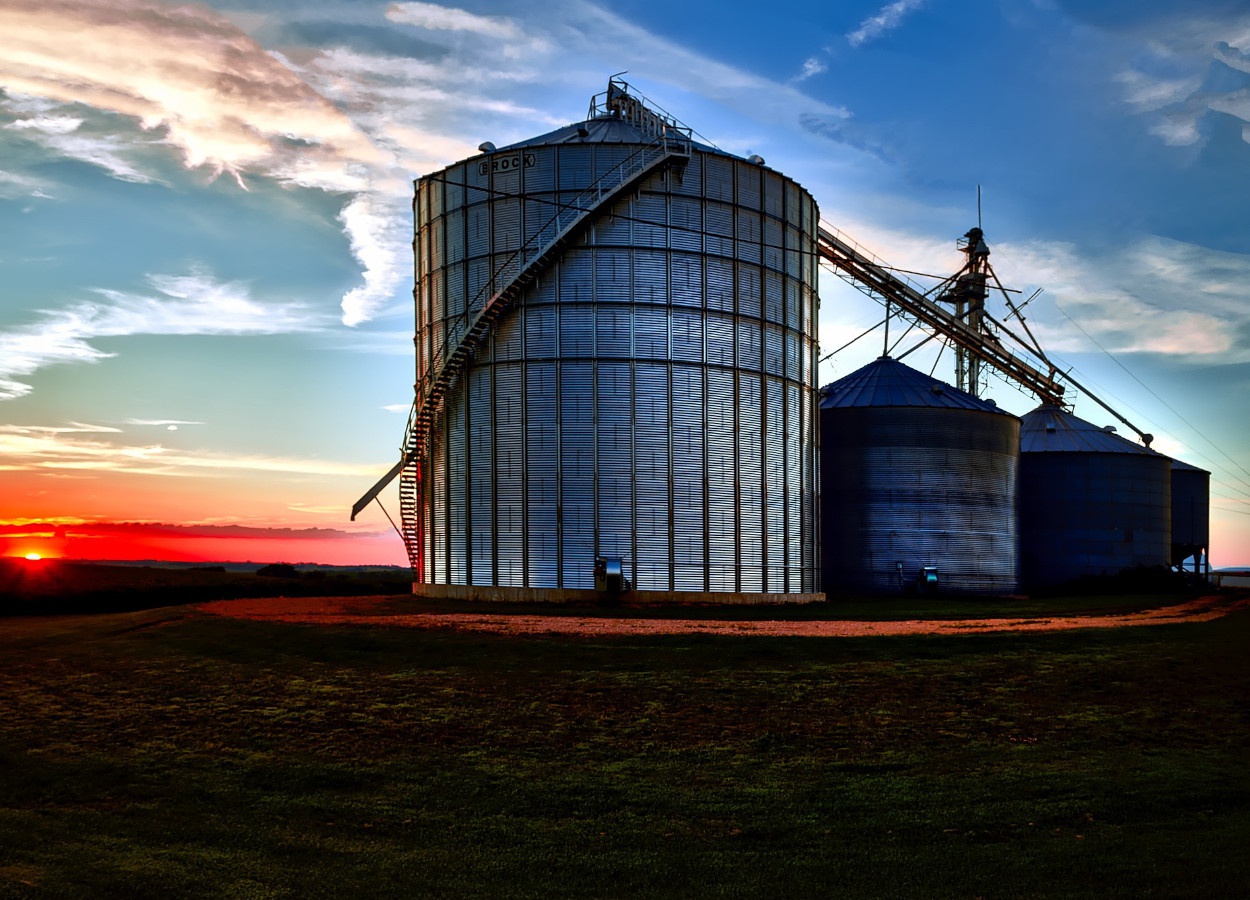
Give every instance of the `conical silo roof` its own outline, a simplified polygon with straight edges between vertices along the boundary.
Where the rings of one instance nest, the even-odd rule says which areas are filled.
[[[615,115],[602,115],[560,127],[552,131],[498,148],[500,152],[531,147],[572,143],[590,144],[599,143],[651,144],[655,139],[634,123]],[[733,156],[717,148],[692,140],[691,146],[703,152],[724,156]]]
[[[1198,472],[1210,475],[1209,471],[1197,466],[1192,465],[1180,460],[1173,458],[1171,464],[1173,470]]]
[[[917,407],[972,410],[1006,414],[994,402],[977,397],[910,367],[888,356],[883,356],[821,389],[820,409],[875,407]]]
[[[1021,452],[1071,452],[1133,454],[1160,456],[1157,452],[1127,439],[1113,432],[1079,418],[1072,413],[1055,406],[1043,405],[1022,416],[1021,435]]]

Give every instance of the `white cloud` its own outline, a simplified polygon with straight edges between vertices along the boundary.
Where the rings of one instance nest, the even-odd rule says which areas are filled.
[[[20,379],[54,363],[93,363],[113,355],[92,345],[94,338],[143,334],[183,335],[194,334],[266,334],[313,330],[326,324],[298,303],[263,304],[252,299],[245,284],[219,282],[202,272],[179,276],[153,275],[148,278],[156,293],[140,294],[103,289],[95,291],[103,300],[80,302],[59,310],[44,310],[36,322],[0,331],[0,401],[28,394],[31,386]]]
[[[129,418],[125,420],[126,424],[145,426],[163,426],[202,425],[206,423],[200,421],[196,421],[172,419],[151,419]]]
[[[1182,77],[1152,77],[1139,70],[1130,69],[1117,74],[1116,79],[1123,87],[1125,100],[1131,105],[1144,112],[1157,110],[1185,100],[1200,88],[1202,79],[1200,74],[1192,74]]]
[[[1028,294],[1040,287],[1045,293],[1026,312],[1031,327],[1048,353],[1091,352],[1090,336],[1111,353],[1153,353],[1218,364],[1250,361],[1250,347],[1238,344],[1238,329],[1250,321],[1245,302],[1245,285],[1250,283],[1250,260],[1239,254],[1218,251],[1149,235],[1126,246],[1095,253],[1081,252],[1073,244],[1051,241],[992,244],[991,264],[1005,285]],[[845,226],[857,241],[886,264],[942,275],[953,273],[962,261],[951,243],[883,229],[856,222]],[[821,335],[830,351],[882,318],[872,308],[858,326],[848,325]],[[1000,295],[992,294],[988,306],[994,316],[1006,322],[1008,313]],[[913,279],[925,291],[935,282]],[[863,339],[879,346],[880,337]]]
[[[86,120],[80,117],[67,115],[36,115],[29,118],[17,118],[5,126],[6,130],[17,132],[55,154],[97,166],[119,180],[141,183],[154,182],[154,178],[140,169],[139,164],[131,157],[146,143],[155,143],[108,133],[96,133],[82,128]]]
[[[42,199],[52,199],[55,188],[48,180],[22,173],[10,172],[0,170],[0,199],[16,200],[31,197]]]
[[[1095,340],[1111,353],[1154,353],[1221,363],[1250,361],[1250,349],[1236,343],[1237,327],[1247,321],[1244,286],[1250,278],[1250,261],[1243,256],[1156,237],[1145,237],[1126,247],[1091,257],[1081,256],[1072,245],[1054,242],[1033,242],[996,248],[997,255],[1008,260],[995,266],[1000,275],[1017,285],[1039,286]],[[1036,327],[1045,348],[1061,353],[1092,349],[1081,331],[1061,317],[1049,316]]]
[[[235,472],[259,472],[300,476],[335,476],[364,479],[376,476],[377,465],[352,464],[335,461],[253,455],[239,455],[173,450],[157,444],[132,445],[81,436],[85,429],[0,425],[0,460],[8,470],[58,474],[103,471],[129,474],[176,477],[222,475]],[[98,429],[111,433],[117,429]]]
[[[1220,88],[1210,86],[1208,76],[1221,64],[1240,72],[1250,73],[1250,13],[1234,12],[1222,18],[1187,14],[1132,31],[1130,35],[1139,45],[1133,59],[1115,78],[1123,87],[1124,101],[1136,111],[1150,117],[1148,130],[1169,145],[1186,146],[1200,143],[1203,137],[1199,124],[1206,112],[1220,112],[1243,121],[1243,140],[1250,141],[1250,92],[1243,88]],[[1227,79],[1216,79],[1215,84],[1224,83]]]
[[[896,0],[862,21],[856,30],[846,35],[848,41],[852,47],[859,47],[898,27],[909,13],[921,8],[926,0]]]
[[[43,132],[47,134],[66,134],[77,130],[85,121],[81,118],[64,115],[41,115],[26,119],[19,119],[5,127],[16,130],[30,130]]]
[[[827,66],[822,60],[817,57],[813,56],[804,61],[802,69],[795,81],[802,81],[821,73],[827,71]]]
[[[343,323],[352,326],[371,319],[378,310],[388,303],[412,275],[409,229],[397,227],[397,223],[410,217],[407,204],[373,194],[362,194],[351,200],[339,215],[350,238],[353,253],[364,267],[364,284],[347,292],[342,301]]]
[[[522,31],[510,20],[503,17],[483,16],[474,14],[462,9],[424,2],[393,3],[387,10],[386,17],[394,22],[432,30],[464,31],[499,39],[508,40],[520,37]]]
[[[298,140],[300,153],[320,150],[351,159],[376,160],[378,153],[338,111],[230,22],[204,7],[174,7],[148,0],[120,0],[107,4],[67,0],[11,0],[0,11],[0,29],[6,36],[0,48],[0,83],[9,89],[63,102],[76,102],[138,118],[144,129],[160,133],[183,153],[187,165],[234,171],[290,153],[289,141]]]
[[[370,188],[369,172],[393,164],[389,153],[373,144],[354,123],[282,62],[225,19],[204,7],[172,6],[150,0],[120,0],[107,4],[73,0],[9,0],[0,10],[0,86],[12,94],[7,105],[19,118],[9,125],[57,154],[100,166],[118,178],[131,181],[154,180],[134,159],[136,149],[162,144],[179,149],[186,167],[231,174],[244,186],[246,173],[272,177],[291,185],[352,193]],[[87,128],[83,106],[137,119],[143,133],[98,133]],[[379,280],[366,263],[366,296],[379,289]],[[348,233],[354,247],[367,250],[371,236]],[[57,104],[75,104],[75,113],[57,109]],[[347,217],[348,228],[362,218]]]
[[[395,28],[421,28],[441,52],[423,59],[362,52],[339,46],[268,51],[230,21],[203,6],[173,6],[157,0],[8,0],[0,9],[0,80],[17,130],[56,154],[84,160],[128,181],[157,180],[144,158],[163,148],[179,152],[185,166],[230,175],[246,187],[249,177],[268,177],[288,185],[345,194],[340,222],[362,270],[362,282],[342,297],[342,321],[354,325],[377,315],[406,294],[410,277],[411,178],[472,154],[485,137],[502,144],[579,117],[582,95],[568,108],[575,84],[601,86],[607,60],[710,100],[766,126],[792,128],[801,116],[845,117],[846,111],[813,100],[796,89],[714,61],[642,29],[605,8],[580,0],[557,0],[542,7],[522,7],[515,17],[486,16],[432,3],[393,3],[384,13]],[[262,26],[266,16],[241,16],[236,20]],[[556,103],[568,112],[554,117],[542,109]],[[8,190],[20,190],[28,184],[10,179]],[[814,75],[817,60],[804,69]]]

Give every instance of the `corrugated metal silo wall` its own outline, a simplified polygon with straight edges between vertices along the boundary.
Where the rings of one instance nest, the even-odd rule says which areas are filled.
[[[818,580],[816,460],[816,204],[799,185],[758,165],[696,150],[682,171],[653,174],[540,275],[453,388],[430,443],[425,582],[592,589],[595,556],[619,556],[635,588],[650,590],[813,592]],[[634,145],[578,143],[531,147],[472,159],[418,181],[416,208],[418,379],[451,317],[484,288],[491,272],[573,196],[638,148]]]
[[[942,591],[1004,595],[1017,589],[1017,531],[1015,502],[1020,421],[1012,416],[958,409],[836,407],[821,410],[822,525],[824,590],[898,593],[901,589],[897,564],[902,561],[904,577],[914,579],[922,565],[937,565]]]
[[[1187,469],[1172,467],[1171,472],[1172,511],[1171,516],[1171,542],[1174,548],[1172,563],[1177,564],[1200,548],[1209,548],[1209,516],[1210,474],[1200,469]]]
[[[1112,575],[1137,566],[1167,566],[1170,558],[1171,524],[1171,462],[1164,456],[1127,453],[1023,452],[1020,456],[1019,510],[1021,547],[1021,579],[1026,588],[1057,584],[1084,576]]]

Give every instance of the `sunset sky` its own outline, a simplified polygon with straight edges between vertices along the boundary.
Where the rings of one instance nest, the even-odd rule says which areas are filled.
[[[696,130],[700,139],[739,155],[757,154],[814,194],[826,221],[895,266],[941,275],[960,265],[954,241],[976,222],[978,184],[992,263],[1003,282],[1026,297],[1043,288],[1025,312],[1037,336],[1062,364],[1156,439],[1155,448],[1212,472],[1213,566],[1250,565],[1250,10],[1239,2],[1090,0],[702,3],[483,0],[455,6],[421,2],[237,0],[185,4],[144,0],[0,0],[0,555],[405,564],[402,544],[376,505],[351,524],[348,508],[397,458],[412,389],[411,179],[473,154],[484,139],[501,146],[584,118],[589,99],[616,72]],[[821,341],[828,352],[882,317],[873,302],[828,273],[822,278]],[[881,335],[869,336],[821,366],[822,385],[881,354]],[[1017,414],[1036,403],[993,377],[986,393]],[[1113,420],[1083,397],[1074,412],[1101,425]],[[927,371],[936,358],[917,353],[907,361]],[[947,352],[934,374],[953,380]],[[398,515],[393,486],[382,502]]]

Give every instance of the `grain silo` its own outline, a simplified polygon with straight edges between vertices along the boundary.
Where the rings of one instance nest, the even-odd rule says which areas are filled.
[[[1022,583],[1027,587],[1053,585],[1086,576],[1112,575],[1137,567],[1164,567],[1169,564],[1171,549],[1171,459],[1119,436],[1110,428],[1100,428],[1056,406],[1041,406],[1022,417],[1019,498]]]
[[[1179,570],[1185,570],[1185,561],[1192,558],[1192,571],[1198,573],[1209,570],[1209,544],[1210,472],[1177,460],[1171,460],[1171,564]]]
[[[1006,595],[1017,590],[1017,537],[1015,501],[1020,420],[993,405],[885,356],[822,389],[820,400],[823,582],[825,592],[895,593],[910,590]]]
[[[614,78],[583,121],[501,149],[484,143],[482,153],[417,180],[415,194],[416,399],[400,464],[402,527],[419,594],[499,599],[573,600],[598,587],[785,600],[814,599],[818,577],[816,454],[817,205],[802,187],[754,158],[740,158],[693,141],[689,130]]]

